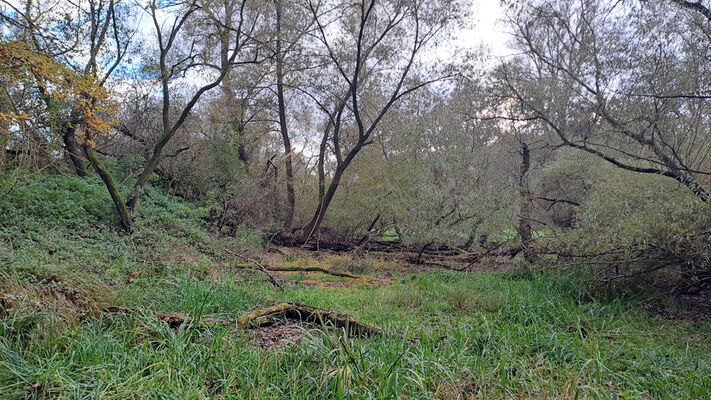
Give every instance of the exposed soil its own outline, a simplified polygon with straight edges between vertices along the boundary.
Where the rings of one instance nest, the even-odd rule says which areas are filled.
[[[279,320],[268,326],[263,326],[256,330],[257,337],[256,340],[257,344],[263,349],[274,349],[294,344],[300,340],[303,335],[308,324],[298,323],[286,320]]]
[[[685,295],[679,296],[678,300],[683,309],[672,309],[668,307],[664,307],[651,310],[667,321],[672,321],[706,322],[711,322],[711,290],[707,290],[695,295]]]

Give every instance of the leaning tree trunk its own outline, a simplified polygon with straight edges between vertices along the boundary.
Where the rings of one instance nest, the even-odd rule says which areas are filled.
[[[312,236],[319,229],[328,208],[332,200],[339,185],[345,168],[338,166],[330,183],[327,190],[319,203],[319,205],[314,215],[309,223],[304,230],[308,234],[303,242],[307,242]]]
[[[72,165],[77,176],[82,177],[82,178],[87,176],[87,172],[81,157],[82,151],[76,136],[76,130],[75,126],[77,123],[75,117],[70,117],[70,121],[63,127],[63,134],[64,150]]]
[[[318,207],[310,222],[304,230],[307,234],[304,243],[306,243],[319,228],[325,216],[327,210],[336,192],[343,174],[354,158],[364,146],[364,142],[359,141],[348,154],[342,162],[337,165],[334,175],[325,193],[321,199]]]
[[[161,158],[163,150],[171,136],[165,134],[163,138],[154,148],[153,154],[142,170],[133,187],[126,203],[127,208],[131,213],[135,213],[137,211],[139,199],[143,192],[151,176],[154,172]]]
[[[114,203],[115,208],[121,221],[122,226],[126,233],[130,233],[132,228],[132,221],[128,210],[120,194],[110,173],[98,159],[92,149],[85,144],[83,148],[84,153],[94,169],[101,178],[107,188]]]

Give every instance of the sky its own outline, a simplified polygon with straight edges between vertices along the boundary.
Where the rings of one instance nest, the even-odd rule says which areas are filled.
[[[474,45],[483,44],[490,48],[493,56],[501,57],[511,54],[510,50],[506,45],[509,36],[505,33],[505,28],[503,23],[498,21],[504,17],[504,10],[500,3],[500,0],[472,0],[473,29],[463,30],[459,33],[458,44],[467,47]]]
[[[505,32],[504,24],[499,21],[504,15],[503,8],[500,3],[500,0],[470,0],[473,22],[473,28],[455,33],[456,39],[453,47],[466,48],[473,48],[483,44],[489,48],[493,56],[502,57],[512,53],[505,44],[508,38]],[[18,7],[22,7],[23,0],[2,0],[0,4],[5,3]],[[151,28],[149,19],[141,20],[141,25],[146,25]]]

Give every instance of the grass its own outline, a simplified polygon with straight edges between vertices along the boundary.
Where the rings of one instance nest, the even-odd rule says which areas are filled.
[[[338,287],[290,285],[283,291],[275,290],[258,272],[233,270],[215,249],[219,246],[255,246],[237,238],[214,242],[202,221],[203,210],[164,196],[155,189],[144,201],[137,234],[127,237],[113,229],[111,208],[92,210],[103,205],[98,181],[46,176],[10,193],[0,204],[0,257],[4,266],[0,275],[0,295],[5,305],[0,312],[0,399],[150,398],[205,399],[424,399],[553,398],[696,399],[711,398],[711,328],[707,323],[669,322],[644,312],[634,298],[599,302],[581,292],[570,278],[550,274],[434,273],[394,273],[388,285],[373,286],[360,283]],[[306,333],[296,344],[265,350],[255,344],[254,332],[238,330],[233,326],[203,326],[187,324],[173,331],[151,311],[176,312],[230,319],[278,301],[294,301],[354,315],[358,319],[384,327],[387,335],[369,338],[347,338],[329,327],[305,327]],[[145,311],[109,316],[99,311],[108,304],[137,308]],[[377,273],[389,266],[378,259],[356,273]],[[346,258],[324,259],[322,266],[347,268]],[[309,279],[327,279],[319,274],[308,274]],[[299,263],[317,263],[313,260],[295,260]]]
[[[151,309],[224,317],[235,317],[278,300],[295,301],[352,314],[359,319],[381,325],[389,334],[368,339],[343,339],[337,331],[313,328],[297,345],[262,351],[246,334],[231,327],[200,328],[187,325],[174,332],[148,312],[110,318],[103,316],[91,317],[54,335],[47,335],[36,315],[9,313],[0,328],[0,396],[7,399],[26,398],[35,390],[40,398],[167,398],[294,398],[466,398],[575,398],[708,398],[711,393],[711,367],[708,326],[679,323],[669,325],[633,307],[633,303],[578,303],[565,282],[546,276],[514,281],[498,274],[418,274],[385,287],[325,288],[297,287],[280,293],[260,281],[245,283],[225,277],[219,284],[187,275],[153,278],[127,287],[122,297],[130,297],[136,305]]]

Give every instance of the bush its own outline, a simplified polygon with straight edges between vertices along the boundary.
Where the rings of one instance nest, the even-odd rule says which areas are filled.
[[[697,293],[711,285],[711,207],[698,199],[686,189],[663,177],[634,174],[616,170],[592,190],[578,211],[578,228],[568,235],[563,236],[563,249],[560,254],[591,265],[594,273],[591,282],[598,287],[612,283],[621,283],[628,289],[648,288],[653,287],[676,293]]]

